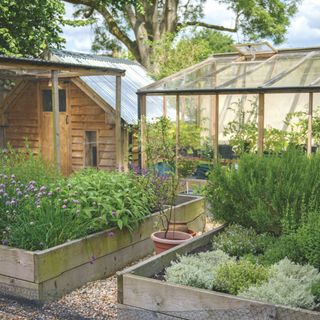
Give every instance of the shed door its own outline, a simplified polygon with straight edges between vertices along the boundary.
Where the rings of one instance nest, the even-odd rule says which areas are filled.
[[[54,150],[53,127],[53,120],[52,103],[51,88],[42,89],[40,91],[40,95],[42,103],[41,114],[41,142],[42,154],[44,158],[50,161],[54,162]],[[68,175],[71,171],[69,157],[70,159],[69,136],[69,132],[70,120],[67,100],[67,91],[64,87],[63,89],[59,89],[59,105],[60,113],[59,111],[60,123],[60,146],[61,166],[61,170],[64,175]]]

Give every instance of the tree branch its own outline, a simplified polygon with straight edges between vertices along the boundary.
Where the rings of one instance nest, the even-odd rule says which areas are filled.
[[[96,1],[92,0],[62,0],[64,1],[73,4],[79,4],[87,6],[95,10],[101,14],[104,17],[105,21],[109,28],[109,32],[119,40],[133,53],[138,53],[137,49],[137,45],[135,41],[132,41],[126,33],[122,30],[121,30],[116,21],[113,17],[112,15],[106,7],[106,6],[101,5],[97,5]]]
[[[214,29],[219,31],[236,32],[238,31],[237,21],[235,27],[231,28],[224,27],[219,25],[216,25],[198,21],[188,21],[190,22],[179,23],[176,25],[180,28],[184,28],[190,26],[195,26],[204,27],[210,29]]]

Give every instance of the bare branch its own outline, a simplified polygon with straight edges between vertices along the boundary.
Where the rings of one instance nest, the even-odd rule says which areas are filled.
[[[178,28],[184,28],[190,26],[196,26],[203,27],[220,31],[234,32],[233,33],[238,31],[238,18],[237,18],[235,27],[231,28],[224,27],[219,25],[216,25],[198,21],[191,21],[182,23],[178,23]]]

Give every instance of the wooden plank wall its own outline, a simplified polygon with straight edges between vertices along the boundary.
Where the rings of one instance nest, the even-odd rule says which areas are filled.
[[[76,86],[72,83],[70,86],[70,103],[72,147],[72,169],[76,170],[84,167],[84,163],[85,131],[97,131],[98,158],[98,167],[101,169],[105,169],[110,170],[115,168],[115,126],[113,118],[111,114],[109,115]]]
[[[36,155],[38,153],[40,144],[39,118],[37,104],[37,83],[30,82],[16,100],[14,104],[7,111],[5,115],[7,127],[6,130],[6,141],[10,143],[14,148],[23,148],[25,145],[25,139],[27,138],[30,147]]]

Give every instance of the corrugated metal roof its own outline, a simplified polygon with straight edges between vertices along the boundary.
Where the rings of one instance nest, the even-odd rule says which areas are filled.
[[[121,116],[124,121],[130,124],[137,123],[138,117],[137,97],[136,93],[138,89],[147,85],[153,82],[153,79],[148,75],[146,70],[139,63],[124,59],[119,59],[103,56],[51,49],[51,59],[60,61],[61,62],[73,63],[81,65],[88,65],[121,69],[126,71],[125,75],[122,79],[122,94],[121,98],[122,104]],[[115,109],[115,77],[111,76],[85,76],[80,78],[114,109]],[[148,117],[155,118],[162,115],[162,99],[158,97],[148,97],[148,104],[153,106],[148,109]]]

